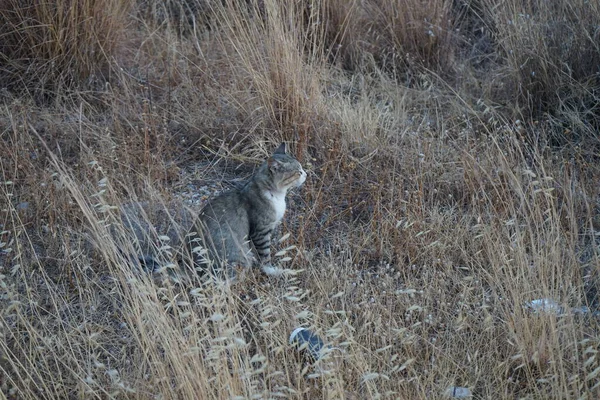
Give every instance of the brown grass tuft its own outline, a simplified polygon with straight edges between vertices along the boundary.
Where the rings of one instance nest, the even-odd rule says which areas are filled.
[[[600,8],[597,2],[580,1],[565,3],[531,1],[498,3],[494,1],[485,1],[486,19],[489,23],[489,27],[495,34],[495,39],[506,60],[506,79],[513,86],[517,100],[514,105],[523,114],[538,116],[547,113],[553,114],[560,119],[566,119],[576,126],[578,131],[589,135],[591,126],[598,127],[598,114],[595,105],[598,99],[598,65],[600,56],[598,42],[600,35],[597,24]],[[582,120],[592,124],[587,126]]]
[[[0,84],[5,87],[53,93],[58,89],[88,83],[94,79],[106,79],[128,23],[127,16],[132,5],[131,1],[123,0],[95,1],[91,0],[79,1],[65,0],[50,2],[36,2],[16,0],[5,0],[0,5],[0,17],[4,21],[0,30],[1,43],[0,48]]]

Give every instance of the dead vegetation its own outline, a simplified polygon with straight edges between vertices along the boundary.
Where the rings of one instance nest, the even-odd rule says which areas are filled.
[[[598,313],[599,152],[600,8],[595,1],[487,0],[456,1],[332,0],[275,1],[135,0],[38,2],[6,0],[0,8],[0,100],[0,393],[2,398],[440,398],[452,386],[468,388],[476,398],[596,398],[600,392]],[[291,194],[277,249],[279,262],[296,273],[281,280],[265,279],[258,272],[233,285],[172,282],[134,269],[119,249],[129,245],[120,225],[118,206],[137,201],[167,203],[180,200],[195,209],[214,187],[245,176],[282,140],[289,142],[310,175],[302,189]],[[300,325],[310,327],[340,351],[335,361],[312,367],[286,343],[291,330]],[[173,250],[167,241],[159,244],[168,258]],[[545,304],[535,313],[527,304]]]

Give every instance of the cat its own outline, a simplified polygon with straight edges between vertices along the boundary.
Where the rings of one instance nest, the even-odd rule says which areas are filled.
[[[286,195],[289,189],[301,186],[305,181],[307,175],[298,161],[288,153],[283,142],[242,187],[230,190],[213,198],[203,207],[192,228],[186,236],[187,248],[196,267],[204,268],[208,265],[212,271],[226,272],[229,277],[235,278],[235,267],[248,268],[256,265],[267,275],[281,275],[284,271],[271,265],[271,243],[273,231],[283,218],[286,208]]]

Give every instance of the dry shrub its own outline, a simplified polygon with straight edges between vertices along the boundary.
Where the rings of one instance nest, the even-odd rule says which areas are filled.
[[[144,20],[151,22],[156,25],[181,35],[186,35],[204,29],[206,24],[212,23],[212,8],[209,0],[169,0],[165,1],[155,0],[143,0],[138,2],[138,7],[140,14]]]
[[[597,105],[600,93],[600,83],[598,79],[598,65],[600,61],[600,31],[597,24],[600,19],[600,7],[598,2],[580,0],[572,2],[550,2],[534,0],[497,1],[489,0],[483,2],[488,26],[495,34],[495,40],[499,49],[503,52],[508,69],[505,79],[507,85],[513,85],[517,100],[513,105],[525,115],[541,116],[545,113],[553,114],[564,127],[592,137],[599,124]]]
[[[420,66],[437,71],[449,70],[452,66],[455,48],[452,35],[454,20],[452,13],[452,2],[445,0],[421,0],[409,1],[383,0],[370,3],[371,9],[367,10],[368,15],[373,22],[367,25],[370,30],[382,30],[376,33],[375,41],[377,45],[377,36],[382,36],[383,40],[381,44],[376,46],[378,56],[387,56],[394,63],[399,63],[404,67]]]
[[[443,0],[414,0],[408,1],[382,0],[362,2],[358,1],[349,1],[323,0],[314,4],[321,9],[321,22],[325,27],[325,39],[328,52],[346,68],[355,71],[374,59],[378,66],[401,75],[397,77],[402,79],[404,74],[419,68],[425,68],[439,72],[452,72],[457,42],[452,32],[457,23],[457,19],[454,14],[451,1]]]
[[[222,45],[232,65],[239,92],[237,102],[249,119],[250,125],[271,129],[277,129],[286,137],[297,141],[301,149],[305,148],[308,135],[316,128],[320,112],[321,99],[320,74],[318,67],[314,63],[319,60],[304,54],[302,50],[308,45],[308,29],[296,22],[302,19],[303,11],[302,5],[295,2],[250,1],[247,7],[236,1],[225,1],[223,6],[215,5],[215,10],[219,24],[223,30]]]
[[[109,67],[122,40],[132,2],[128,0],[97,1],[93,0],[70,0],[50,1],[5,0],[0,3],[0,17],[3,21],[0,31],[0,63],[1,69],[0,82],[3,86],[36,91],[54,91],[65,86],[79,85],[96,76],[107,78],[109,71]]]

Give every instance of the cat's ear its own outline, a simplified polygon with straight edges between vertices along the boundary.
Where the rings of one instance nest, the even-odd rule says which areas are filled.
[[[271,157],[267,160],[267,164],[270,170],[274,172],[278,171],[280,168],[282,164],[280,161],[275,158]]]
[[[279,147],[274,151],[274,154],[287,154],[287,147],[285,143],[281,143]]]

